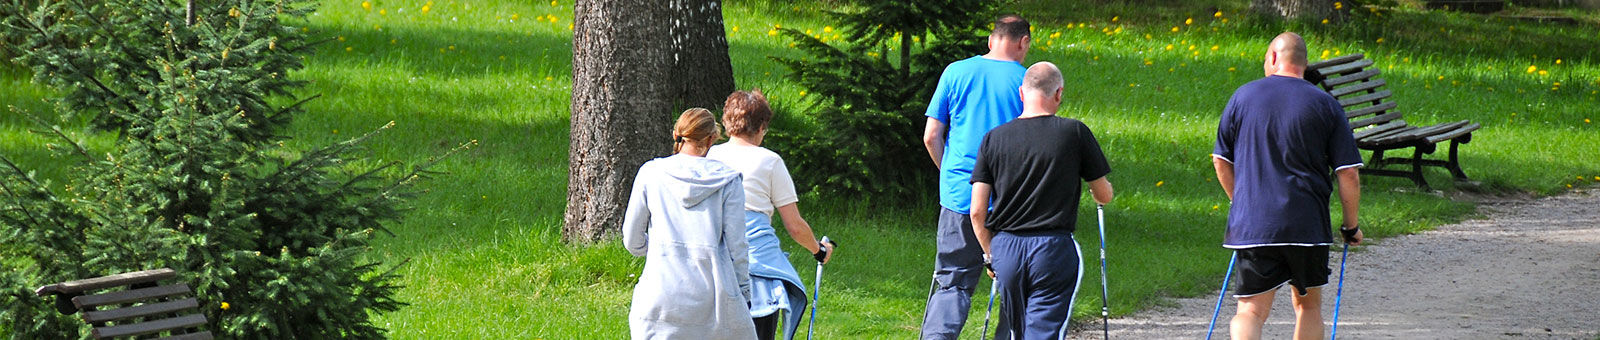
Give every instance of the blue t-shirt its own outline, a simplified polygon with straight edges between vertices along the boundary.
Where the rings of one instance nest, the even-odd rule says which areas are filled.
[[[1236,249],[1263,246],[1295,245],[1300,246],[1327,245],[1332,243],[1329,203],[1333,181],[1331,172],[1339,169],[1362,166],[1361,159],[1343,110],[1335,98],[1303,79],[1279,76],[1271,76],[1242,85],[1232,96],[1221,116],[1213,155],[1233,163],[1235,174],[1234,196],[1223,246]]]
[[[1014,119],[1021,114],[1022,106],[1019,91],[1026,69],[1018,62],[988,59],[980,55],[952,63],[943,71],[925,116],[944,122],[949,128],[939,176],[940,204],[947,209],[964,214],[969,213],[971,196],[971,173],[984,135],[991,129]]]

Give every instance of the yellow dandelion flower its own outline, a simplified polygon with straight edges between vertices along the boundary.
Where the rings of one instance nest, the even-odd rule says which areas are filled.
[[[1342,9],[1342,2],[1335,2],[1334,5],[1335,10]]]
[[[453,45],[449,45],[448,48],[448,49],[453,51],[454,50],[457,48]]]
[[[553,76],[547,76],[543,79],[546,81],[552,81],[554,80]]]
[[[336,41],[343,42],[347,39],[346,38],[342,36],[338,36]]]
[[[423,14],[428,14],[431,10],[431,5],[425,5],[421,7],[420,12]]]
[[[1174,33],[1179,32],[1179,27],[1175,26],[1171,28],[1171,32],[1175,32]]]
[[[1566,184],[1566,186],[1565,184],[1566,188],[1570,188],[1574,187],[1570,184]]]
[[[482,199],[487,199],[487,196],[486,195],[482,195],[481,198]]]
[[[573,29],[574,27],[575,26],[571,23],[569,23],[568,28],[569,31]]]
[[[1554,82],[1553,85],[1554,86],[1558,87],[1562,85],[1561,84],[1560,82]]]
[[[826,33],[830,33],[834,31],[833,27],[829,26],[826,26],[823,28],[823,32]]]
[[[559,19],[558,17],[554,15],[550,15],[548,18],[551,23],[555,23],[559,21]]]
[[[1218,51],[1220,47],[1219,45],[1214,45],[1209,49],[1212,51]]]
[[[222,310],[226,310],[230,309],[231,305],[227,302],[222,302],[220,306],[220,307]]]
[[[397,40],[398,39],[391,39],[390,44],[396,44]]]
[[[803,90],[802,90],[798,93],[798,97],[799,96],[803,97],[807,95],[807,91]]]
[[[1148,40],[1153,38],[1151,34],[1146,34],[1145,33],[1144,38]]]
[[[351,52],[353,49],[353,47],[346,47],[345,51],[347,52]]]
[[[1058,38],[1061,34],[1061,32],[1056,32],[1049,35],[1049,38],[1053,39]]]
[[[1216,204],[1211,208],[1214,210],[1219,210],[1220,208],[1220,204]]]
[[[1380,44],[1384,42],[1385,40],[1384,38],[1380,37],[1375,40],[1375,42]]]
[[[1132,83],[1129,83],[1128,86],[1131,87],[1136,87],[1136,84]]]
[[[1175,68],[1169,68],[1169,70],[1167,71],[1171,72],[1175,72]]]
[[[558,2],[553,0],[553,1],[550,2],[551,7],[552,6],[558,6]]]
[[[498,59],[503,61],[504,60],[507,58],[503,55],[499,55],[501,56],[498,56]]]
[[[364,1],[361,3],[361,7],[365,10],[371,10],[371,3],[368,1]]]
[[[1562,59],[1557,59],[1554,63],[1558,65],[1562,63]]]
[[[1189,45],[1187,49],[1190,50],[1195,50],[1196,48],[1196,46],[1194,45]]]
[[[1443,80],[1444,78],[1445,77],[1441,75],[1436,78],[1436,80]]]
[[[380,15],[386,15],[387,13],[386,9],[380,9],[379,12]]]
[[[1236,71],[1236,67],[1229,67],[1228,70],[1230,72],[1234,72]]]
[[[1591,120],[1585,117],[1584,122],[1587,124],[1591,123]],[[1600,181],[1600,177],[1596,177],[1598,181],[1599,179]]]
[[[1156,184],[1157,187],[1163,186],[1164,185],[1164,181],[1158,181]]]
[[[1184,23],[1186,25],[1192,25],[1193,21],[1193,19],[1191,18],[1187,18]]]
[[[1118,22],[1120,18],[1120,16],[1114,16],[1111,21],[1114,22]]]
[[[1218,11],[1213,14],[1214,18],[1220,18],[1223,16],[1223,12],[1219,11]]]
[[[1329,22],[1329,20],[1327,19],[1322,19],[1320,23],[1323,24],[1328,24]]]
[[[1144,60],[1144,65],[1150,66],[1148,65],[1153,65],[1153,63],[1151,60],[1147,59]]]
[[[777,29],[772,29],[767,32],[767,35],[771,36],[775,36],[779,33]]]
[[[1321,54],[1320,59],[1327,59],[1329,56],[1331,52],[1332,51],[1327,50],[1323,50]]]
[[[1112,31],[1113,34],[1119,34],[1123,32],[1125,30],[1121,27],[1119,27]]]
[[[1227,18],[1222,18],[1221,17],[1220,22],[1225,24],[1228,23],[1229,19]]]
[[[740,27],[736,25],[731,28],[732,33],[733,32],[738,32],[739,28]]]
[[[510,16],[511,20],[515,20],[519,19],[520,15],[515,13]]]
[[[338,129],[333,129],[332,132],[332,134],[337,134],[339,133]]]
[[[443,48],[439,48],[438,50],[440,53],[444,53],[447,51]]]
[[[1172,44],[1168,44],[1165,46],[1165,50],[1169,50],[1169,51],[1173,49],[1174,47],[1174,45]]]
[[[1526,72],[1531,74],[1536,72],[1538,70],[1537,69],[1536,65],[1531,65],[1527,68]]]
[[[1546,76],[1548,75],[1548,71],[1546,70],[1539,70],[1538,73],[1541,76]]]
[[[1192,54],[1192,56],[1198,56],[1200,52],[1201,51],[1193,51]]]

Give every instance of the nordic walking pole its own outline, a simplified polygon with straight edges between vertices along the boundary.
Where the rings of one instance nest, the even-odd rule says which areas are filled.
[[[1206,336],[1206,340],[1210,340],[1212,335],[1217,317],[1220,313],[1220,309],[1227,289],[1229,280],[1233,271],[1237,258],[1237,251],[1235,251],[1230,260],[1227,272],[1225,276],[1221,290],[1219,294],[1213,316],[1208,327],[1208,331]]]
[[[1339,314],[1340,303],[1342,299],[1342,290],[1345,274],[1345,264],[1348,254],[1349,243],[1347,241],[1344,245],[1341,258],[1340,274],[1336,294],[1335,308],[1333,312],[1333,316],[1332,331],[1330,336],[1330,340],[1336,339]]]
[[[1107,279],[1106,245],[1105,230],[1105,221],[1103,209],[1104,205],[1097,205],[1097,212],[1099,224],[1100,246],[1100,255],[1102,290],[1103,296],[1102,314],[1104,329],[1104,339],[1109,339],[1109,295]]]
[[[987,337],[989,326],[990,317],[997,293],[997,280],[991,279],[991,288],[988,306],[986,313],[983,330],[980,334],[980,339],[988,339]]]
[[[822,261],[818,261],[814,282],[813,297],[813,301],[811,307],[811,317],[808,325],[807,340],[812,340],[813,330],[816,318],[817,310],[817,306],[820,299],[820,286],[824,265]],[[832,243],[827,236],[823,236],[820,242],[824,248],[825,247]]]

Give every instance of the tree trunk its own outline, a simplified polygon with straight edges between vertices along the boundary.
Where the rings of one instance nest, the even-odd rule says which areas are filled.
[[[1343,17],[1342,13],[1350,8],[1344,8],[1336,11],[1334,3],[1342,0],[1251,0],[1251,7],[1252,11],[1268,17],[1287,20],[1305,19],[1315,21],[1325,19],[1335,22],[1342,21]],[[1342,6],[1353,6],[1348,0],[1342,2]]]
[[[575,4],[573,43],[571,118],[567,203],[562,235],[567,242],[594,242],[619,231],[633,180],[639,166],[650,158],[669,154],[673,103],[671,99],[672,53],[667,22],[671,17],[666,7],[657,0],[578,0]]]
[[[670,27],[673,75],[669,79],[677,85],[672,94],[678,101],[678,110],[696,106],[719,112],[726,98],[735,88],[722,14],[721,0],[669,0],[667,5],[669,11],[673,14]]]

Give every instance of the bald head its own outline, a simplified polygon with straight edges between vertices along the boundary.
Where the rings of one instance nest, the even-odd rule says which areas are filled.
[[[1027,69],[1021,86],[1019,90],[1023,104],[1023,113],[1021,117],[1029,117],[1055,114],[1059,108],[1062,100],[1061,96],[1063,85],[1063,77],[1058,67],[1050,62],[1039,62]]]
[[[1021,87],[1024,92],[1031,92],[1043,95],[1051,95],[1063,87],[1063,77],[1058,67],[1052,63],[1040,61],[1036,63],[1027,69]]]
[[[1298,78],[1302,77],[1308,64],[1306,44],[1302,37],[1292,32],[1284,32],[1273,39],[1264,57],[1264,70],[1267,75],[1289,76]]]

